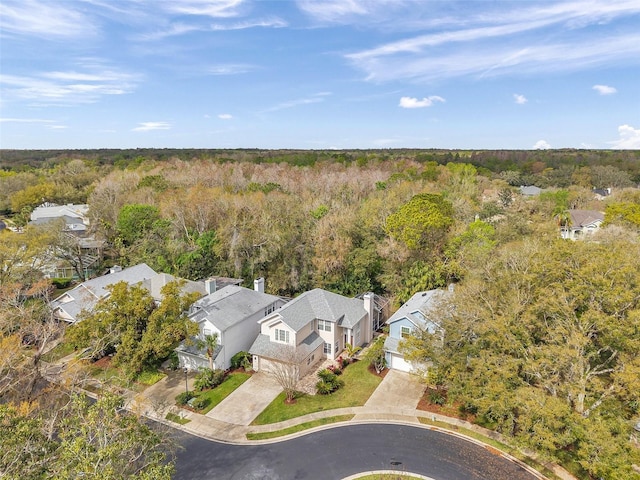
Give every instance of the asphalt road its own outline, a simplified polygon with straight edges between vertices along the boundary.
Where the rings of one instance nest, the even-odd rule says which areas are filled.
[[[375,470],[396,470],[422,474],[437,480],[529,480],[536,478],[518,465],[483,447],[454,436],[422,428],[402,425],[362,424],[329,429],[282,442],[257,446],[238,446],[216,443],[180,432],[180,442],[183,447],[177,454],[177,473],[175,478],[181,480],[317,480],[337,480],[361,472]]]

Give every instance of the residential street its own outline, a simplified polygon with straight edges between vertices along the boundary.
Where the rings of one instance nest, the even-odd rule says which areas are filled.
[[[395,470],[417,473],[431,477],[436,480],[531,480],[536,478],[520,466],[509,461],[486,448],[454,436],[422,428],[402,425],[362,424],[328,429],[282,442],[262,445],[240,446],[214,442],[179,432],[180,443],[185,448],[177,454],[177,480],[215,479],[220,480],[326,480],[341,479],[359,472],[378,470]]]

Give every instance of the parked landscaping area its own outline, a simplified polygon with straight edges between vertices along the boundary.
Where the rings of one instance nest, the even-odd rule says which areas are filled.
[[[329,395],[315,395],[299,394],[293,403],[285,403],[285,392],[279,394],[269,406],[253,421],[251,425],[261,425],[275,423],[316,412],[346,407],[362,406],[368,399],[382,380],[380,376],[370,373],[368,368],[369,363],[365,361],[356,361],[346,367],[340,377],[345,383],[344,387]]]

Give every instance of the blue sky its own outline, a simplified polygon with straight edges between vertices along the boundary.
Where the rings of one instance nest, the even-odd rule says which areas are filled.
[[[385,148],[527,149],[538,148],[640,148],[640,0],[529,1],[331,0],[1,0],[0,7],[0,148],[38,149],[45,148],[300,148],[304,149]]]

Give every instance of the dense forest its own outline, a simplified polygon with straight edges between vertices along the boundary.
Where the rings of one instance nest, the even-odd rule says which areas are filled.
[[[54,245],[66,249],[56,232],[27,225],[30,212],[41,203],[88,203],[92,234],[107,245],[103,266],[147,263],[153,269],[196,281],[215,274],[244,279],[247,286],[262,275],[270,293],[291,296],[318,286],[350,297],[370,290],[390,298],[397,306],[417,291],[456,284],[453,305],[442,306],[444,338],[437,342],[429,335],[418,335],[406,349],[415,359],[434,361],[429,380],[478,417],[478,421],[557,461],[569,463],[585,478],[638,478],[631,465],[640,463],[640,451],[632,426],[640,420],[640,191],[640,151],[554,150],[524,151],[361,150],[339,151],[179,150],[2,151],[0,159],[0,214],[23,233],[0,232],[0,302],[13,309],[39,281],[34,259]],[[558,238],[572,208],[605,212],[604,227],[590,239],[576,243]],[[538,196],[522,196],[519,186],[534,185],[544,189]],[[610,195],[596,196],[593,189],[610,189]]]

